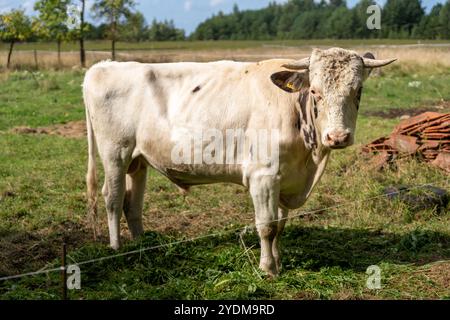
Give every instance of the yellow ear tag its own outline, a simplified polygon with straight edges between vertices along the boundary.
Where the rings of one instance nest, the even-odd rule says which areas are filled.
[[[292,83],[288,83],[287,82],[286,87],[292,90],[295,90],[295,88],[293,84]]]

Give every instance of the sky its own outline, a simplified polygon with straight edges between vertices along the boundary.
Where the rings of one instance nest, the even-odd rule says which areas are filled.
[[[207,18],[220,11],[226,13],[231,12],[234,4],[237,3],[241,10],[250,9],[257,9],[265,7],[274,0],[135,0],[138,4],[137,9],[143,13],[146,18],[147,22],[151,22],[155,17],[158,21],[165,20],[174,20],[176,26],[185,30],[189,34],[195,30],[196,26]],[[19,7],[24,8],[29,15],[34,15],[33,6],[35,0],[0,0],[0,13]],[[447,0],[422,0],[422,4],[428,11],[437,3],[443,3]],[[360,0],[346,0],[349,7],[353,6]],[[92,4],[93,0],[87,0],[88,8]],[[383,5],[386,0],[378,0],[377,3]],[[288,1],[286,0],[275,0],[276,2],[281,3]],[[91,18],[87,20],[93,21]]]

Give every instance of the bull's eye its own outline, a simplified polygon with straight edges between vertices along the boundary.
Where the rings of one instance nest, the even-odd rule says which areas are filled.
[[[310,91],[313,97],[315,102],[317,102],[321,100],[322,99],[320,95],[321,94],[318,94],[314,89],[310,89],[312,90]]]

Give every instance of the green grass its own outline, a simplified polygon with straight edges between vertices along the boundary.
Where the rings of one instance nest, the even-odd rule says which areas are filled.
[[[29,126],[33,127],[42,126],[82,119],[85,111],[82,107],[81,86],[83,74],[76,71],[60,73],[54,72],[14,71],[0,79],[0,130],[5,130],[17,126]]]
[[[396,108],[406,109],[433,103],[440,100],[450,100],[450,81],[447,68],[434,68],[431,70],[424,70],[413,68],[409,69],[398,65],[391,65],[383,76],[370,77],[364,86],[364,105],[370,106],[370,111],[383,111]]]
[[[82,290],[68,292],[71,299],[357,299],[450,299],[448,279],[450,271],[450,217],[448,209],[440,212],[430,209],[415,211],[400,201],[389,201],[384,198],[364,200],[381,194],[384,187],[394,184],[419,185],[429,183],[450,190],[448,174],[412,159],[398,162],[397,167],[381,172],[370,169],[370,164],[360,153],[360,145],[390,132],[399,120],[363,115],[367,112],[395,108],[407,109],[449,98],[450,75],[434,70],[411,70],[391,68],[366,82],[355,146],[335,153],[319,185],[302,210],[331,207],[346,201],[348,205],[290,220],[283,236],[283,272],[277,279],[265,279],[257,270],[256,260],[247,256],[235,228],[252,223],[253,211],[250,198],[243,188],[231,184],[194,187],[185,199],[169,181],[154,171],[149,174],[144,211],[145,235],[137,241],[126,241],[120,253],[218,232],[219,236],[164,247],[100,262],[82,265]],[[0,277],[57,265],[62,241],[69,243],[69,262],[79,262],[115,254],[107,245],[107,232],[104,205],[100,200],[102,235],[97,242],[93,241],[87,216],[85,197],[86,139],[71,139],[57,136],[16,134],[9,131],[16,126],[46,126],[84,118],[80,86],[83,73],[76,71],[32,73],[20,71],[5,75],[0,82]],[[58,299],[60,295],[60,276],[57,272],[0,283],[0,299]],[[366,267],[376,264],[382,269],[382,290],[366,289]],[[243,238],[246,246],[257,258],[259,254],[258,236],[251,230]],[[407,84],[412,81],[422,81],[423,88],[411,90]]]
[[[240,41],[183,41],[147,42],[118,42],[116,46],[117,50],[206,50],[229,49],[239,49],[256,48],[266,46],[286,46],[290,47],[307,46],[330,46],[349,47],[357,45],[391,45],[426,44],[433,44],[442,43],[442,41],[436,40],[411,40],[405,39],[401,40],[389,39],[336,40],[337,39],[323,39],[321,40],[290,40]],[[15,45],[15,50],[37,50],[56,51],[56,43],[40,42],[34,43],[19,43]],[[104,40],[86,41],[86,50],[101,51],[109,51],[111,47],[110,41]],[[62,51],[79,51],[78,42],[67,42],[62,45]],[[8,50],[9,44],[0,42],[0,50]]]

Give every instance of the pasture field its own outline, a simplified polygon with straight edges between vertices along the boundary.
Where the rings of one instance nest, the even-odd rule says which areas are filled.
[[[133,42],[117,42],[116,47],[118,51],[141,50],[193,50],[208,51],[220,49],[238,49],[257,48],[263,46],[275,47],[278,46],[290,47],[309,46],[327,46],[352,47],[356,45],[369,46],[392,45],[409,45],[424,44],[429,45],[442,44],[442,40],[427,40],[395,39],[360,39],[356,40],[330,39],[320,39],[316,40],[252,40],[238,41],[234,40],[204,41],[155,41]],[[54,51],[57,45],[53,42],[34,42],[29,43],[18,43],[14,45],[17,50],[41,50]],[[89,41],[84,42],[86,50],[107,51],[111,49],[111,43],[107,40],[101,40]],[[79,50],[79,45],[77,41],[71,42],[64,42],[61,47],[62,51],[75,51]],[[0,42],[0,50],[9,50],[9,44]]]
[[[394,55],[404,62],[415,64],[431,66],[445,66],[450,67],[450,44],[432,40],[419,41],[413,40],[368,39],[364,40],[337,40],[326,39],[320,40],[250,41],[195,41],[151,42],[117,42],[117,60],[148,62],[156,63],[163,62],[196,61],[200,62],[227,59],[242,61],[254,61],[273,58],[291,58],[295,59],[307,56],[314,47],[326,48],[334,46],[357,50],[359,52],[371,51],[377,57],[390,57]],[[10,64],[15,69],[33,70],[38,69],[71,69],[79,64],[78,43],[74,42],[62,43],[61,63],[58,63],[55,43],[37,42],[33,43],[16,43]],[[86,41],[86,61],[88,66],[111,57],[109,41]],[[0,42],[0,68],[6,66],[8,44]]]
[[[398,62],[366,81],[358,120],[356,144],[348,149],[333,152],[327,169],[318,186],[304,207],[290,212],[290,216],[313,210],[315,212],[290,219],[282,238],[284,271],[276,279],[267,279],[256,270],[259,253],[258,237],[252,228],[240,236],[237,229],[253,223],[253,210],[249,195],[243,187],[222,184],[194,187],[188,196],[183,196],[172,183],[154,171],[149,174],[144,209],[145,236],[136,241],[131,241],[124,220],[122,233],[127,239],[121,253],[193,238],[198,239],[98,262],[81,265],[81,290],[68,291],[72,299],[450,299],[450,211],[448,207],[440,211],[432,208],[417,210],[400,201],[392,201],[382,196],[384,187],[398,185],[418,186],[428,184],[450,190],[449,174],[413,159],[404,159],[384,171],[373,170],[369,160],[361,154],[361,145],[390,132],[402,116],[428,110],[450,112],[450,75],[448,62],[430,58],[431,63],[410,64]],[[102,234],[95,242],[86,214],[85,183],[87,144],[84,138],[37,133],[33,128],[47,128],[85,119],[80,87],[84,70],[68,70],[22,71],[2,71],[0,78],[0,277],[47,268],[57,267],[62,241],[68,243],[68,263],[76,263],[115,254],[108,246],[106,214],[102,197],[99,206]],[[60,299],[60,272],[51,273],[0,282],[0,299]],[[381,267],[381,289],[371,290],[366,287],[366,270],[371,264]],[[213,237],[203,237],[213,233],[219,233]]]

